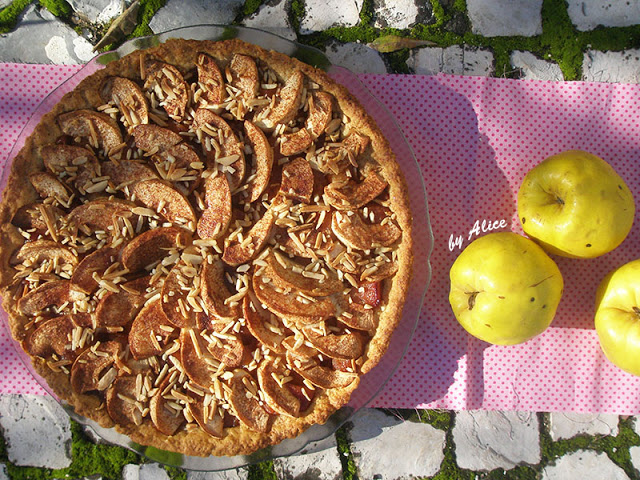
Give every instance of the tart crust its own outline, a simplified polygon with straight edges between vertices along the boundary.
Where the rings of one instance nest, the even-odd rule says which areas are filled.
[[[85,79],[44,116],[13,162],[0,207],[0,282],[2,286],[3,306],[9,315],[9,323],[13,337],[24,346],[33,329],[34,318],[21,313],[18,301],[28,289],[24,280],[17,276],[15,254],[25,243],[24,233],[12,223],[20,207],[43,202],[29,180],[30,174],[47,171],[40,148],[69,138],[60,126],[60,115],[81,110],[96,112],[106,103],[101,93],[108,77],[121,77],[133,81],[145,91],[140,69],[148,58],[170,65],[187,78],[186,82],[197,82],[195,72],[199,54],[205,53],[217,62],[223,77],[234,78],[228,67],[235,54],[253,58],[263,70],[268,68],[276,78],[281,93],[288,80],[302,73],[307,86],[313,84],[317,90],[331,95],[335,98],[333,117],[348,121],[348,131],[367,137],[369,142],[364,152],[356,152],[356,170],[363,172],[372,167],[387,184],[383,203],[392,213],[394,222],[401,231],[401,236],[391,247],[393,262],[397,267],[393,276],[379,281],[376,302],[380,305],[364,310],[372,310],[378,322],[375,331],[367,333],[368,341],[356,368],[358,375],[367,373],[378,363],[387,348],[394,329],[400,320],[411,274],[412,256],[411,219],[406,184],[389,145],[372,119],[346,89],[332,81],[325,73],[282,54],[237,40],[216,42],[173,39],[152,49],[133,52]],[[346,386],[325,389],[315,388],[310,405],[296,417],[269,412],[268,431],[257,431],[240,422],[231,422],[224,428],[222,438],[216,438],[198,427],[180,428],[171,436],[160,433],[147,414],[140,424],[116,425],[105,407],[104,392],[77,393],[71,387],[70,376],[62,369],[51,369],[51,359],[31,355],[35,369],[46,381],[55,394],[72,405],[78,414],[92,419],[106,427],[114,427],[137,443],[175,452],[198,456],[247,454],[297,435],[313,424],[324,423],[331,414],[348,402],[351,394],[359,383],[359,377]],[[266,136],[273,135],[273,126],[269,124],[269,116],[265,115],[263,125]],[[120,122],[119,127],[125,141],[130,135]],[[123,199],[122,190],[118,190],[115,196]],[[343,277],[345,289],[350,288],[349,282]],[[105,154],[100,153],[100,161],[106,162]],[[49,308],[43,316],[53,316]],[[299,318],[293,320],[291,325],[299,324]],[[289,205],[299,203],[291,199]],[[137,203],[140,208],[151,208]],[[51,234],[42,237],[51,240]],[[203,213],[196,208],[198,217]],[[195,228],[191,233],[196,238]]]

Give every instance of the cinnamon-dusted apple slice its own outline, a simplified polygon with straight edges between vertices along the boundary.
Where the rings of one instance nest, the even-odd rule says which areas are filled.
[[[198,221],[197,226],[197,232],[199,237],[203,239],[216,239],[225,234],[232,218],[232,198],[228,180],[226,174],[216,174],[218,175],[208,177],[205,181],[205,209]]]
[[[20,298],[17,304],[18,310],[23,314],[29,316],[34,316],[39,314],[49,307],[60,307],[71,300],[69,287],[71,283],[67,280],[56,280],[41,284],[35,289],[30,291]]]
[[[75,269],[70,279],[72,289],[78,291],[82,292],[88,295],[93,293],[97,290],[99,286],[98,282],[94,278],[94,272],[100,276],[112,265],[118,260],[119,253],[119,249],[110,248],[106,247],[95,251],[84,257]]]
[[[249,331],[260,343],[276,353],[285,353],[285,349],[282,344],[286,337],[286,332],[283,324],[277,317],[267,310],[263,308],[253,292],[249,292],[243,299],[243,316]]]
[[[56,199],[60,203],[68,206],[70,202],[71,194],[65,184],[58,179],[55,175],[47,172],[36,172],[29,174],[29,180],[32,185],[41,198],[45,199],[50,198]]]
[[[269,311],[283,318],[306,324],[315,323],[326,319],[335,315],[336,311],[334,303],[328,298],[314,298],[301,295],[298,290],[284,290],[277,287],[271,279],[273,275],[268,267],[265,267],[264,272],[259,276],[254,274],[252,281],[255,294],[259,301],[263,303]]]
[[[230,389],[228,396],[229,402],[241,423],[250,429],[262,433],[267,433],[269,426],[269,420],[270,416],[260,404],[260,400],[258,394],[258,387],[250,376],[245,372],[236,370],[236,374],[229,380],[228,385]]]
[[[259,74],[255,60],[249,56],[241,54],[234,54],[230,63],[229,68],[232,78],[232,85],[240,90],[242,98],[248,100],[256,97],[258,93],[260,84]]]
[[[121,260],[123,265],[131,272],[137,272],[165,257],[170,249],[183,249],[191,243],[191,233],[183,228],[177,227],[161,227],[149,230],[137,236],[126,245],[122,251]]]
[[[113,102],[120,110],[129,126],[141,124],[146,124],[149,122],[148,113],[148,103],[146,98],[139,86],[131,80],[123,77],[109,77],[104,83],[102,88],[101,95],[105,102]]]
[[[93,234],[97,232],[103,232],[110,237],[114,235],[114,221],[116,216],[129,217],[133,215],[132,209],[136,206],[131,202],[115,198],[107,198],[105,197],[87,202],[73,209],[65,218],[66,225],[72,235],[75,235],[79,229],[86,228],[88,233]]]
[[[76,325],[73,319],[72,315],[62,315],[40,322],[37,326],[26,338],[23,344],[25,350],[34,356],[38,356],[44,358],[49,357],[54,353],[60,357],[63,357],[70,353],[71,342],[69,340]]]
[[[9,263],[14,266],[21,263],[34,264],[38,264],[44,261],[55,262],[62,264],[69,264],[74,266],[78,264],[78,259],[77,255],[72,249],[54,241],[44,239],[40,239],[23,244],[12,256]]]
[[[376,263],[370,267],[364,268],[361,273],[360,278],[360,282],[371,283],[379,282],[394,275],[398,269],[398,263],[391,261],[385,261]]]
[[[116,357],[122,352],[123,346],[119,341],[111,341],[103,342],[96,346],[87,349],[76,358],[71,369],[70,381],[72,389],[76,393],[85,393],[91,391],[97,390],[101,391],[106,389],[117,376],[117,370],[109,368],[114,364]]]
[[[193,401],[188,404],[187,408],[196,422],[205,432],[214,437],[219,438],[223,437],[224,421],[218,410],[218,402],[212,394],[198,395],[189,390],[188,395]]]
[[[237,266],[252,260],[260,253],[269,238],[271,231],[276,219],[276,215],[270,207],[265,213],[251,228],[244,236],[243,241],[235,240],[225,247],[222,259],[226,264],[233,266]]]
[[[157,178],[157,174],[150,168],[140,161],[130,160],[120,160],[117,162],[109,161],[102,163],[102,171],[103,175],[109,176],[112,184],[118,191],[125,187],[140,181]]]
[[[257,376],[260,388],[264,395],[264,400],[266,404],[278,413],[294,417],[299,417],[301,402],[287,387],[284,381],[288,376],[285,374],[286,366],[283,361],[276,361],[269,359],[265,359],[260,365],[257,371]]]
[[[309,98],[309,112],[306,124],[308,130],[314,140],[324,133],[332,118],[333,108],[333,96],[326,92],[319,91],[311,94]]]
[[[337,319],[339,322],[352,329],[373,333],[377,327],[377,320],[373,310],[364,308],[362,306],[358,307],[353,305],[346,305],[346,309],[342,310]]]
[[[278,287],[288,289],[295,289],[304,294],[314,297],[321,297],[328,296],[343,290],[344,286],[335,273],[328,270],[324,272],[316,272],[305,270],[303,266],[274,250],[264,259],[270,268],[270,278]]]
[[[106,408],[109,415],[114,422],[122,426],[133,425],[141,425],[143,419],[142,414],[137,405],[136,390],[136,376],[124,375],[116,378],[107,390],[106,397]]]
[[[380,195],[388,185],[386,181],[378,174],[374,171],[369,171],[361,182],[357,182],[351,179],[347,179],[347,181],[338,183],[339,182],[328,184],[324,191],[326,202],[338,210],[356,210],[366,205]]]
[[[138,313],[133,321],[128,337],[130,350],[134,359],[138,360],[147,358],[162,353],[162,345],[172,333],[172,328],[169,321],[163,311],[161,300],[157,299],[145,305]]]
[[[250,121],[245,120],[244,127],[246,138],[253,152],[253,156],[255,164],[255,173],[247,181],[248,186],[247,193],[251,204],[261,197],[269,183],[273,166],[274,158],[273,150],[266,136],[263,131]]]
[[[312,136],[306,128],[301,128],[295,132],[282,135],[280,141],[280,153],[284,156],[291,156],[305,152],[311,145],[313,141]]]
[[[358,250],[368,250],[383,246],[391,246],[401,237],[402,231],[394,221],[389,217],[389,221],[382,221],[382,223],[370,224],[364,222],[358,212],[350,215],[348,213],[336,211],[332,217],[332,231],[341,242],[348,247]]]
[[[219,104],[223,102],[227,94],[224,79],[222,73],[215,60],[210,55],[200,52],[197,57],[196,64],[198,75],[198,83],[204,92],[201,97],[209,104]]]
[[[168,115],[175,121],[180,122],[183,120],[189,101],[189,86],[178,69],[172,65],[157,60],[146,56],[141,62],[141,77],[145,81],[144,88],[153,91]]]
[[[105,151],[108,156],[111,151],[116,151],[121,145],[123,141],[121,132],[116,121],[106,114],[89,110],[77,110],[60,115],[57,119],[61,128],[64,133],[73,137],[78,137],[85,138],[89,145],[96,149],[100,149]]]
[[[136,126],[132,131],[136,147],[147,153],[154,153],[164,151],[183,141],[181,136],[173,131],[153,124]]]
[[[192,147],[185,143],[180,143],[156,154],[153,157],[157,170],[164,179],[172,181],[187,181],[182,179],[186,177],[190,179],[194,176],[186,172],[193,172],[193,165],[197,165],[202,163],[200,157]]]
[[[241,313],[241,309],[239,305],[232,305],[226,300],[232,296],[225,283],[224,263],[216,256],[203,262],[200,275],[201,296],[207,308],[209,314],[214,316],[221,320],[231,321],[240,317]]]
[[[86,185],[88,185],[92,178],[99,176],[101,171],[100,164],[94,154],[89,150],[85,148],[73,145],[54,144],[43,146],[40,151],[45,167],[51,172],[61,178],[68,179],[78,189],[83,192]]]
[[[284,196],[297,200],[304,203],[309,203],[313,192],[314,178],[313,172],[311,166],[308,161],[302,158],[297,158],[283,166],[282,173],[282,177],[280,191]]]
[[[283,341],[283,345],[286,351],[290,351],[295,357],[309,357],[309,358],[317,356],[319,353],[315,348],[311,347],[305,336],[298,330],[295,335],[290,335]]]
[[[370,138],[358,132],[354,131],[348,135],[343,139],[342,145],[353,158],[356,158],[363,153],[366,149],[370,142]]]
[[[119,285],[120,290],[118,293],[109,291],[100,299],[96,308],[95,319],[97,327],[114,327],[125,326],[133,320],[139,310],[146,301],[145,294],[150,281],[150,277],[142,277]]]
[[[212,341],[207,345],[207,349],[214,358],[223,363],[228,368],[234,368],[241,367],[244,363],[248,354],[248,349],[243,343],[241,339],[230,330],[230,324],[218,322],[210,324],[213,326],[211,335]]]
[[[296,115],[301,105],[302,94],[304,85],[304,75],[300,70],[296,70],[288,77],[284,85],[278,95],[279,100],[271,111],[261,120],[266,128],[272,128],[281,123],[285,124],[292,120]]]
[[[214,374],[217,370],[218,362],[208,353],[206,341],[193,329],[189,328],[183,328],[180,333],[180,361],[187,375],[192,382],[201,387],[207,390],[213,385]]]
[[[161,292],[162,304],[164,312],[171,324],[180,328],[187,328],[196,326],[196,315],[197,313],[187,298],[193,285],[193,278],[197,273],[194,267],[188,266],[182,259],[174,265],[165,279]]]
[[[331,333],[325,334],[315,326],[311,325],[302,329],[304,334],[313,347],[323,354],[331,358],[344,359],[355,359],[360,357],[364,352],[366,342],[362,334],[357,332],[342,333],[338,334]]]
[[[169,222],[183,225],[193,231],[195,228],[197,220],[193,207],[185,195],[180,192],[170,184],[158,179],[150,179],[135,183],[132,189],[132,193],[138,201],[147,207],[157,212],[168,220]]]
[[[239,187],[246,174],[246,165],[244,153],[244,145],[238,139],[233,130],[224,119],[212,111],[205,108],[198,108],[194,114],[193,129],[211,137],[212,141],[218,142],[220,149],[219,154],[215,149],[205,150],[208,162],[210,166],[216,164],[221,165],[221,171],[228,174],[230,187],[232,191]]]
[[[179,411],[172,408],[168,400],[163,393],[169,385],[169,378],[166,378],[160,385],[157,392],[151,398],[149,404],[149,414],[154,425],[159,431],[165,435],[170,436],[174,435],[178,429],[182,426],[185,420],[181,410]]]
[[[314,358],[300,357],[295,356],[291,351],[287,351],[287,362],[289,366],[305,379],[314,385],[325,389],[338,388],[342,388],[347,386],[358,379],[358,374],[351,372],[345,372],[320,365]]]

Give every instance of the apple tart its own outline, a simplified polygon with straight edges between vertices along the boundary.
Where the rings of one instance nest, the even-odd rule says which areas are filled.
[[[411,271],[411,219],[405,182],[392,151],[373,120],[350,94],[321,71],[281,54],[236,40],[213,42],[174,39],[151,49],[131,53],[85,79],[44,116],[13,163],[0,208],[2,220],[0,246],[2,294],[12,333],[54,392],[82,415],[126,434],[137,443],[197,456],[246,454],[297,435],[346,404],[362,376],[378,363],[400,318]]]

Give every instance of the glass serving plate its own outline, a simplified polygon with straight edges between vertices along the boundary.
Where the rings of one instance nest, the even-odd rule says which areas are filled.
[[[388,140],[407,181],[413,222],[414,250],[414,267],[402,318],[393,335],[387,351],[377,366],[364,376],[347,405],[336,412],[322,425],[314,425],[295,438],[285,440],[278,444],[247,455],[228,457],[194,457],[137,444],[115,430],[102,427],[95,422],[75,413],[69,405],[59,399],[32,367],[30,359],[17,342],[12,341],[19,356],[38,383],[62,405],[71,417],[106,441],[135,451],[154,461],[191,470],[216,471],[236,468],[263,461],[307,451],[316,443],[330,436],[359,410],[372,402],[396,370],[408,347],[417,325],[421,308],[431,277],[430,257],[433,246],[433,236],[430,224],[423,176],[410,146],[394,118],[384,105],[378,101],[354,74],[346,68],[332,64],[322,52],[261,30],[246,27],[211,25],[198,25],[173,30],[159,34],[130,40],[114,51],[98,55],[58,87],[41,102],[16,141],[2,174],[0,188],[4,189],[12,161],[44,114],[51,110],[64,94],[74,89],[80,81],[109,63],[136,50],[152,47],[171,38],[202,40],[219,40],[235,38],[286,54],[327,72],[332,78],[346,87],[363,105],[369,114],[374,118]],[[2,311],[3,323],[11,339],[6,313]]]

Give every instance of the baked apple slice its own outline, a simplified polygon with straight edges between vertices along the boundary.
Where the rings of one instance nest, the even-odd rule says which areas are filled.
[[[180,361],[189,379],[195,384],[207,390],[213,385],[214,374],[218,367],[218,362],[208,353],[206,341],[193,329],[185,328],[180,331]]]
[[[287,387],[285,383],[279,383],[276,379],[284,379],[288,376],[285,374],[286,366],[284,362],[267,359],[262,362],[257,371],[257,376],[260,388],[264,395],[264,399],[268,406],[278,413],[294,417],[299,417],[301,402]]]
[[[325,201],[337,210],[356,210],[366,205],[372,201],[384,191],[388,184],[381,176],[374,171],[369,171],[361,182],[357,182],[351,179],[347,179],[343,182],[333,182],[325,187]]]
[[[190,232],[180,227],[161,227],[149,230],[139,235],[133,239],[123,248],[121,258],[123,266],[131,272],[138,272],[167,256],[169,250],[174,249],[183,249],[190,245],[192,237]]]
[[[57,242],[44,239],[40,239],[23,244],[12,256],[9,263],[12,265],[23,264],[33,265],[34,264],[39,264],[45,261],[53,263],[74,265],[78,265],[78,258],[75,252],[69,248]]]
[[[255,172],[252,173],[247,180],[248,187],[247,192],[250,204],[254,202],[260,198],[268,186],[272,171],[274,159],[274,155],[273,150],[266,136],[263,131],[247,119],[244,123],[244,128],[247,140],[252,150],[255,164]]]
[[[82,292],[88,295],[93,293],[98,289],[99,285],[94,276],[94,272],[99,276],[119,259],[119,250],[107,247],[95,251],[84,257],[75,269],[70,279],[71,289]]]
[[[343,244],[350,248],[358,250],[370,250],[379,247],[392,245],[402,236],[402,231],[395,222],[389,217],[389,221],[373,224],[365,223],[358,213],[350,215],[348,213],[336,211],[332,217],[332,231]]]
[[[25,294],[17,303],[18,310],[23,314],[29,316],[34,316],[40,314],[48,308],[53,307],[59,307],[66,304],[72,300],[69,287],[71,283],[67,280],[55,280],[43,284]]]
[[[139,86],[131,80],[123,77],[108,77],[104,83],[101,92],[102,99],[106,102],[113,102],[120,110],[128,126],[133,126],[141,124],[146,124],[149,122],[148,111],[148,103],[146,98]]]
[[[134,359],[139,360],[163,353],[163,345],[172,333],[171,329],[166,329],[170,324],[162,308],[161,300],[158,299],[145,305],[138,313],[133,321],[128,335],[130,351]]]
[[[309,203],[313,192],[314,180],[314,176],[310,163],[304,159],[300,158],[296,158],[283,166],[282,173],[282,178],[280,188],[280,193],[289,198],[305,203]]]
[[[209,314],[214,316],[223,321],[232,321],[240,317],[241,313],[241,309],[239,305],[230,305],[226,300],[232,296],[225,283],[224,263],[216,257],[211,261],[205,261],[202,266],[200,276],[201,295]]]
[[[37,324],[36,328],[25,338],[23,345],[25,350],[33,356],[47,358],[54,354],[60,357],[65,357],[72,353],[70,349],[71,345],[70,339],[74,329],[78,326],[74,320],[74,315],[70,314],[54,317]]]
[[[242,241],[235,239],[225,247],[222,259],[227,265],[236,266],[249,262],[259,255],[269,238],[271,231],[276,219],[276,215],[270,207],[264,214],[251,228],[243,237]]]
[[[313,142],[313,138],[307,129],[303,127],[292,133],[283,134],[280,139],[280,153],[284,156],[291,156],[306,152]]]
[[[249,331],[260,343],[276,353],[285,353],[286,350],[282,344],[286,337],[286,331],[284,326],[281,321],[277,317],[267,310],[263,308],[253,292],[249,292],[243,299],[243,316]]]
[[[256,63],[252,57],[241,54],[234,54],[230,63],[229,68],[232,78],[231,84],[239,90],[241,97],[247,100],[254,98],[258,95],[260,84],[260,80]]]
[[[324,133],[328,126],[332,118],[333,110],[333,96],[326,92],[319,91],[311,94],[309,98],[309,112],[306,124],[308,130],[314,140]]]
[[[228,396],[229,402],[241,423],[252,430],[263,433],[267,432],[270,416],[260,404],[260,400],[257,393],[258,387],[250,376],[242,371],[238,371],[236,375],[229,380],[228,385],[230,389]]]
[[[261,120],[263,125],[267,128],[272,128],[279,124],[285,124],[292,120],[296,116],[301,105],[302,94],[304,86],[304,74],[299,70],[295,70],[288,78],[278,94],[278,101],[273,109]]]
[[[229,323],[212,323],[211,335],[212,341],[207,345],[207,349],[215,359],[223,363],[226,367],[231,369],[241,367],[244,363],[248,354],[248,349],[237,335],[227,327]]]
[[[107,155],[118,150],[123,142],[122,134],[116,121],[106,114],[90,110],[76,110],[58,116],[57,120],[63,132],[72,137],[80,137],[89,145],[95,149],[103,150]]]
[[[184,118],[189,100],[189,86],[178,69],[174,66],[149,57],[141,61],[141,77],[145,82],[143,87],[149,91],[154,92],[161,105],[169,116],[171,118],[177,122],[181,122]]]
[[[70,233],[76,235],[79,229],[83,230],[88,234],[93,234],[100,232],[105,234],[110,238],[114,236],[114,222],[117,217],[126,217],[133,218],[133,208],[135,208],[135,204],[125,200],[104,197],[95,200],[89,201],[74,208],[65,218],[65,222]]]
[[[303,328],[302,330],[308,341],[321,353],[331,358],[342,359],[358,359],[364,352],[366,342],[362,334],[357,332],[353,332],[336,334],[332,333],[324,334],[318,331],[317,327],[312,325]]]
[[[141,125],[137,126],[131,131],[134,138],[135,146],[147,153],[155,153],[167,150],[183,141],[183,138],[177,133],[169,129],[151,124],[146,125]]]
[[[102,173],[110,178],[110,180],[116,190],[122,190],[124,187],[132,185],[140,181],[157,178],[157,174],[150,168],[141,162],[133,160],[118,160],[117,163],[112,161],[107,161],[102,164]]]
[[[199,237],[203,239],[216,239],[225,234],[232,218],[232,198],[229,183],[226,174],[216,174],[218,175],[208,177],[205,181],[205,209],[198,221],[197,226],[197,232]]]
[[[121,343],[113,340],[101,343],[96,347],[88,348],[77,357],[72,365],[70,379],[71,387],[75,393],[84,393],[96,390],[102,391],[108,388],[117,375],[117,369],[108,370],[114,363],[117,356],[122,352],[123,348]]]
[[[79,146],[59,144],[45,145],[39,150],[46,168],[60,179],[71,184],[82,193],[86,193],[86,189],[91,185],[91,180],[96,177],[101,175],[101,169],[100,164],[94,154],[89,150]]]
[[[214,437],[222,439],[224,426],[224,421],[218,410],[218,401],[210,394],[205,394],[205,396],[198,395],[190,391],[189,396],[192,400],[187,407],[192,416],[196,422],[205,432]]]
[[[160,385],[157,392],[151,398],[149,402],[149,413],[154,426],[163,434],[169,436],[173,436],[185,422],[185,418],[181,411],[175,410],[170,404],[163,394],[168,386],[169,378],[166,378]]]
[[[133,425],[141,425],[143,419],[141,410],[137,407],[137,399],[135,395],[136,389],[136,376],[128,375],[124,375],[116,378],[107,390],[106,397],[106,408],[109,415],[114,422],[122,426]]]
[[[45,199],[50,198],[54,199],[66,207],[70,204],[71,194],[65,184],[58,179],[55,175],[47,172],[35,172],[30,174],[29,175],[29,180],[32,185],[41,198]]]
[[[109,291],[101,298],[97,305],[95,314],[96,326],[101,327],[123,327],[129,324],[135,317],[139,310],[146,301],[145,294],[150,281],[150,277],[142,277],[119,285],[120,290],[118,293]]]
[[[269,274],[272,281],[280,288],[294,290],[313,297],[325,297],[344,290],[344,286],[335,273],[329,270],[325,270],[325,272],[314,272],[310,270],[306,270],[302,265],[273,250],[264,260],[270,268]]]
[[[346,387],[358,379],[358,375],[354,372],[347,372],[320,365],[314,358],[304,357],[297,357],[291,351],[287,351],[287,362],[290,367],[306,380],[318,387],[326,389]]]
[[[188,266],[183,260],[181,260],[173,266],[166,277],[161,292],[162,304],[164,312],[171,324],[179,328],[188,328],[196,326],[196,313],[197,313],[187,298],[190,291],[193,286],[192,281],[196,273],[191,271],[192,267]]]
[[[165,218],[171,223],[183,225],[191,231],[195,230],[197,219],[193,207],[187,198],[179,191],[170,184],[164,181],[157,179],[150,179],[135,183],[132,189],[132,193],[135,197],[135,199],[147,207],[157,212]]]
[[[208,104],[216,105],[222,103],[227,95],[225,87],[225,82],[221,71],[213,57],[205,53],[199,53],[197,57],[196,64],[198,75],[198,83],[204,92],[201,98],[205,100]]]

